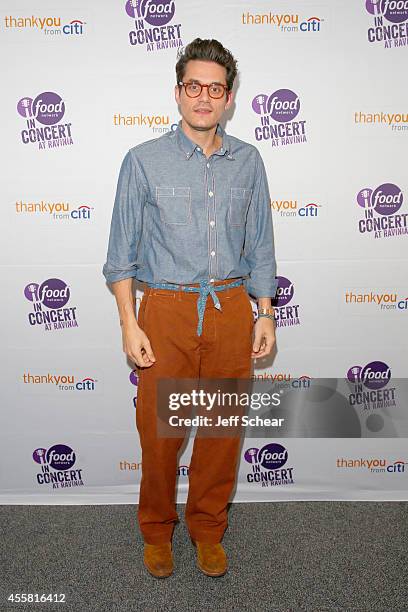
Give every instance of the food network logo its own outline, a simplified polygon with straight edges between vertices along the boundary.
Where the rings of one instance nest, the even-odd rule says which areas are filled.
[[[52,387],[59,391],[66,391],[70,392],[74,391],[85,392],[91,392],[95,391],[95,386],[98,381],[94,378],[89,376],[80,378],[69,374],[62,374],[58,375],[49,373],[45,374],[35,374],[31,372],[25,372],[22,376],[24,385],[28,385]]]
[[[71,123],[61,123],[65,113],[65,104],[60,95],[54,92],[47,91],[41,93],[35,98],[25,97],[20,99],[17,105],[17,110],[20,116],[24,118],[26,122],[26,128],[21,131],[21,139],[24,144],[37,143],[39,149],[54,148],[71,145],[73,144],[71,129]]]
[[[92,212],[95,208],[86,204],[75,207],[71,204],[67,202],[48,202],[43,200],[36,202],[19,200],[15,202],[15,212],[19,215],[45,215],[56,221],[80,221],[85,222],[91,220]]]
[[[63,280],[56,278],[49,278],[40,285],[33,282],[28,284],[24,289],[24,295],[28,301],[33,304],[33,311],[28,314],[28,321],[31,326],[44,325],[44,331],[58,330],[73,327],[78,327],[76,310],[77,306],[71,306],[65,307],[68,303],[70,299],[70,289]]]
[[[175,0],[127,0],[125,6],[126,13],[134,22],[134,29],[129,32],[129,41],[131,45],[145,46],[147,52],[149,52],[182,46],[181,31],[181,23],[170,24],[175,15]]]
[[[33,16],[29,17],[20,17],[6,16],[4,19],[6,29],[36,29],[43,32],[46,35],[50,37],[61,36],[77,36],[83,34],[86,23],[78,19],[75,19],[66,24],[61,24],[61,17],[37,17]]]
[[[247,474],[247,483],[257,483],[264,487],[293,484],[293,467],[286,466],[288,459],[288,452],[286,448],[280,444],[274,443],[268,443],[260,449],[253,447],[246,450],[244,454],[244,458],[251,466],[251,472]]]
[[[37,485],[51,485],[52,489],[72,488],[84,485],[82,473],[83,469],[74,468],[76,461],[76,454],[72,448],[64,444],[56,444],[48,449],[44,448],[37,448],[33,453],[32,457],[35,462],[40,465],[41,471],[36,474]]]
[[[368,234],[372,236],[376,239],[394,237],[408,234],[407,219],[408,213],[400,213],[396,214],[400,209],[403,203],[404,199],[403,193],[400,187],[391,183],[384,183],[373,189],[368,187],[360,190],[356,197],[357,205],[364,210],[364,217],[357,222],[360,234]]]
[[[300,98],[296,93],[288,89],[279,89],[270,95],[264,94],[259,94],[254,97],[252,101],[252,108],[255,113],[260,116],[260,125],[255,128],[254,132],[256,141],[270,140],[272,146],[283,146],[306,142],[306,121],[297,119],[300,111]]]
[[[279,31],[285,33],[294,33],[298,32],[306,34],[320,32],[322,22],[325,20],[315,16],[307,18],[302,17],[298,14],[275,14],[271,12],[262,14],[247,12],[242,14],[242,25],[268,25],[273,27],[275,31]]]
[[[373,25],[369,27],[367,33],[369,43],[384,42],[384,48],[398,47],[407,46],[408,40],[408,0],[365,0],[365,6],[367,11],[373,18]]]
[[[373,361],[363,366],[357,365],[349,368],[347,372],[347,379],[352,385],[352,391],[348,397],[349,404],[354,407],[361,407],[365,410],[376,409],[381,409],[395,406],[396,392],[395,387],[388,387],[391,377],[391,369],[385,362],[379,361]]]
[[[314,202],[311,202],[303,206],[299,206],[297,200],[271,200],[271,207],[272,211],[282,217],[288,218],[286,217],[305,219],[316,218],[318,216],[321,205]]]
[[[294,283],[284,276],[277,276],[278,284],[276,296],[272,301],[272,305],[274,306],[276,325],[278,327],[292,326],[300,324],[299,313],[299,304],[289,303],[293,300],[295,291],[294,290]]]

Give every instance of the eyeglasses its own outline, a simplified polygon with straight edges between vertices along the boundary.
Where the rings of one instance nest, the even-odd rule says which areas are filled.
[[[225,92],[228,91],[228,86],[219,83],[201,84],[197,82],[179,82],[177,85],[184,86],[187,96],[194,98],[200,96],[203,88],[207,86],[209,97],[217,99],[222,98]]]

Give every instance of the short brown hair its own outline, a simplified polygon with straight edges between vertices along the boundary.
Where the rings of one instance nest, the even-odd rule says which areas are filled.
[[[214,39],[204,39],[196,38],[184,48],[180,49],[177,54],[176,72],[177,84],[183,80],[187,62],[191,60],[213,61],[226,68],[226,78],[228,90],[231,91],[233,86],[234,81],[237,74],[237,62],[229,50],[224,47],[220,42]]]

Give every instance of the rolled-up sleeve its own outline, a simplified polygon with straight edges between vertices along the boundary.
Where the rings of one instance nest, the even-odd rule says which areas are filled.
[[[245,285],[248,293],[257,298],[262,297],[275,297],[278,284],[276,277],[276,264],[272,217],[268,184],[264,163],[258,150],[256,150],[255,178],[251,202],[248,210],[245,242],[243,254],[250,269],[249,278],[245,279]]]
[[[131,151],[128,151],[122,162],[119,174],[115,199],[112,214],[106,262],[103,266],[102,273],[108,283],[110,283],[132,277],[136,277],[138,264],[142,263],[137,259],[139,242],[141,238],[143,208],[145,201],[145,187],[141,179],[141,173]]]

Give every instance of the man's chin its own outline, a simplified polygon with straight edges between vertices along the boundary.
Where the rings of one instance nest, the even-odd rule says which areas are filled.
[[[196,117],[192,118],[185,118],[185,120],[191,129],[198,131],[210,131],[214,129],[217,125],[219,121],[214,121],[214,118],[211,119],[202,117],[202,121],[197,121]]]

